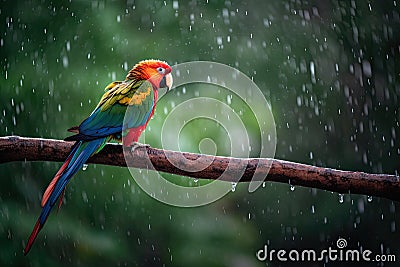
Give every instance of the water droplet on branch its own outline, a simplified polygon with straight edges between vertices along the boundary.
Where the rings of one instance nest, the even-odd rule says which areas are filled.
[[[339,201],[339,203],[343,203],[344,201],[344,195],[339,193],[338,195]]]
[[[84,171],[87,169],[88,165],[89,164],[83,164],[82,169]]]
[[[231,185],[232,185],[231,190],[233,192],[235,192],[237,184],[236,182],[232,182]]]

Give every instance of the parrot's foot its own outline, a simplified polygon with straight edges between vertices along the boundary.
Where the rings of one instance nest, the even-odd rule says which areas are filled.
[[[139,142],[133,142],[130,147],[131,149],[131,153],[133,153],[136,149],[141,148],[148,148],[151,146],[147,144],[137,143]]]

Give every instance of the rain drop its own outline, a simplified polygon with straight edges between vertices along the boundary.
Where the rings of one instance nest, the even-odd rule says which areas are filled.
[[[339,199],[339,203],[343,203],[344,202],[344,198],[343,194],[338,193],[340,194],[338,194]]]
[[[297,100],[297,105],[300,107],[302,105],[302,101],[300,96],[297,96],[296,102]]]
[[[222,45],[222,37],[218,36],[216,39],[218,45]]]
[[[89,164],[83,164],[82,169],[84,171],[87,169],[88,165]]]
[[[63,65],[64,66],[62,67],[67,68],[69,64],[68,59],[68,57],[67,56],[63,56],[63,61],[62,59]]]
[[[367,196],[367,200],[368,202],[372,202],[373,198],[372,196]]]
[[[315,66],[313,61],[311,61],[310,64],[311,80],[311,81],[314,85],[316,82],[315,70]]]
[[[231,105],[232,101],[232,95],[227,95],[227,99],[225,100],[227,100],[227,104],[230,105]]]
[[[88,199],[87,194],[85,191],[82,191],[82,198],[85,203],[88,203]]]
[[[179,4],[178,1],[173,1],[173,9],[177,10],[179,8]]]
[[[235,192],[237,184],[237,182],[232,182],[231,185],[232,185],[231,190],[233,192]]]

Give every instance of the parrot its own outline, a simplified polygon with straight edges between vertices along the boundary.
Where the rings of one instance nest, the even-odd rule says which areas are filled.
[[[57,172],[45,191],[41,202],[42,210],[24,249],[24,256],[29,252],[38,234],[43,227],[53,207],[59,198],[58,209],[61,206],[66,187],[70,180],[92,155],[98,153],[105,145],[108,141],[116,141],[121,142],[125,146],[130,146],[134,147],[138,140],[154,113],[158,97],[158,89],[162,88],[171,89],[173,80],[171,73],[172,69],[166,62],[159,60],[143,60],[136,64],[128,73],[124,81],[115,81],[111,83],[105,88],[105,92],[93,112],[78,126],[73,127],[67,130],[76,134],[63,139],[66,141],[74,141],[70,154]],[[124,119],[125,115],[129,117]]]

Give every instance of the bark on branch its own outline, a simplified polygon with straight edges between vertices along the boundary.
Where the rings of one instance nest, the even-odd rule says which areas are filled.
[[[231,181],[238,181],[237,173],[240,173],[240,182],[248,182],[252,180],[255,171],[258,165],[257,174],[258,180],[272,181],[326,190],[341,193],[363,194],[370,196],[376,196],[398,201],[400,200],[400,181],[399,176],[383,174],[371,174],[360,172],[345,171],[319,167],[275,159],[257,158],[234,158],[202,155],[191,153],[169,151],[143,146],[136,149],[131,153],[126,153],[127,160],[125,159],[122,146],[114,144],[107,144],[102,151],[89,159],[88,163],[93,163],[124,167],[149,168],[159,171],[201,179],[220,179],[223,172],[222,180]],[[26,138],[15,136],[0,137],[0,163],[16,161],[48,161],[63,162],[69,154],[73,142],[67,142],[59,140],[32,138]],[[200,165],[208,166],[201,170],[193,172],[193,168]],[[243,171],[235,172],[235,167],[245,166]],[[170,158],[174,159],[175,165],[170,162]],[[189,160],[178,160],[183,157]],[[225,172],[229,164],[229,172]]]

